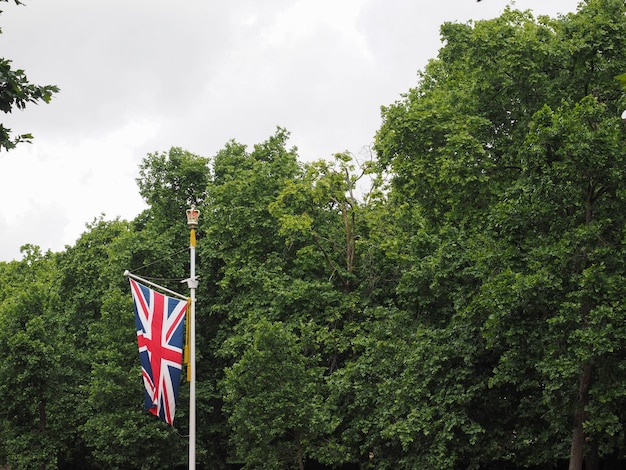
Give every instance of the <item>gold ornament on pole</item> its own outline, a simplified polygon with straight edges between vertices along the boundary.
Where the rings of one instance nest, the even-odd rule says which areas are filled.
[[[198,221],[200,212],[195,208],[195,204],[194,206],[193,204],[191,208],[186,210],[187,221],[188,225],[191,229],[196,229],[198,225]]]

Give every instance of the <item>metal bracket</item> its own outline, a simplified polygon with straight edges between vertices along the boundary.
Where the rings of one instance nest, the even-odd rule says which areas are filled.
[[[189,278],[181,281],[181,283],[187,283],[189,289],[197,289],[199,282],[198,284],[198,280],[199,276],[195,276],[194,278]]]

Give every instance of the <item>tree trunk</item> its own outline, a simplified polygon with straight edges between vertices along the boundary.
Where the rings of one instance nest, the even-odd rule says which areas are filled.
[[[598,446],[596,442],[592,442],[587,456],[585,459],[585,470],[600,470],[600,459],[599,455]]]
[[[303,450],[299,439],[298,438],[297,445],[297,456],[299,468],[299,470],[304,470],[303,454]]]
[[[587,417],[585,409],[588,403],[589,397],[589,390],[591,382],[593,367],[591,364],[586,364],[583,368],[581,375],[579,390],[574,419],[574,426],[572,436],[572,441],[569,465],[568,470],[583,470],[584,458],[585,435],[583,427]]]
[[[39,403],[39,432],[43,434],[46,432],[47,423],[46,410],[46,398],[42,397]],[[45,462],[40,463],[40,470],[45,470],[46,466]],[[42,442],[46,437],[41,436]]]
[[[585,443],[586,437],[584,431],[584,424],[587,418],[586,409],[589,399],[589,390],[591,383],[593,368],[592,363],[588,363],[583,366],[581,375],[578,396],[575,410],[569,466],[569,470],[583,470]],[[586,225],[591,224],[593,217],[593,204],[597,197],[595,194],[595,186],[591,180],[588,185],[586,205]],[[586,251],[582,259],[587,260]],[[584,312],[588,312],[589,308],[584,308]],[[593,466],[593,462],[588,463]]]

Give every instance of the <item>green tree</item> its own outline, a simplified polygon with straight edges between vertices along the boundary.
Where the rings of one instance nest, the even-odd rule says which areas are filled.
[[[307,459],[311,457],[312,451],[326,433],[329,422],[329,415],[324,400],[324,369],[315,357],[315,345],[305,344],[282,323],[260,320],[255,326],[251,344],[236,363],[226,371],[225,384],[225,404],[233,431],[232,439],[237,455],[242,456],[248,468],[293,468],[294,464],[303,470]]]
[[[149,207],[132,222],[100,220],[91,225],[75,246],[68,249],[67,266],[72,266],[63,278],[64,286],[72,292],[69,311],[86,308],[79,303],[86,301],[93,307],[90,320],[80,323],[85,332],[89,383],[84,387],[89,413],[82,428],[85,443],[91,450],[94,463],[98,468],[177,468],[185,465],[187,457],[188,386],[181,387],[173,428],[143,411],[143,385],[137,350],[137,343],[132,303],[127,280],[122,275],[125,269],[149,278],[157,278],[159,284],[181,292],[180,280],[189,274],[189,235],[184,212],[191,204],[202,205],[208,177],[207,159],[173,147],[169,152],[148,154],[140,166],[139,188]],[[218,468],[225,465],[225,458],[220,456],[219,433],[207,418],[211,413],[209,400],[211,379],[198,374],[198,418],[197,463],[205,468]]]
[[[265,142],[255,145],[253,152],[248,152],[245,146],[231,142],[213,158],[213,181],[209,184],[208,197],[202,227],[205,237],[200,257],[203,265],[210,266],[214,274],[209,281],[214,284],[207,286],[210,293],[211,315],[227,330],[239,321],[253,324],[262,317],[279,321],[282,313],[271,307],[272,296],[270,292],[278,290],[285,278],[283,271],[285,250],[283,237],[278,233],[278,225],[269,212],[269,206],[275,199],[284,185],[299,170],[295,150],[286,148],[287,132],[280,129]]]
[[[5,113],[9,113],[16,109],[22,110],[30,103],[36,103],[40,101],[49,103],[53,94],[59,91],[58,87],[50,85],[42,86],[32,84],[29,82],[24,70],[13,68],[11,60],[0,58],[0,110]],[[30,142],[32,138],[32,134],[22,134],[14,137],[11,133],[12,131],[0,124],[0,149],[10,150],[16,146],[19,142]],[[12,0],[18,5],[23,5],[19,0]],[[0,0],[7,3],[10,0]]]
[[[140,194],[150,206],[150,214],[153,219],[167,225],[177,226],[175,222],[180,220],[184,222],[184,211],[192,205],[200,206],[206,197],[207,185],[209,179],[208,160],[177,147],[172,147],[168,152],[152,153],[147,155],[140,165],[140,175],[137,179]]]
[[[67,375],[63,362],[71,352],[63,340],[62,323],[58,314],[58,299],[53,283],[56,276],[55,260],[51,253],[42,254],[38,247],[30,246],[23,247],[24,259],[4,265],[3,276],[6,283],[0,296],[0,320],[3,326],[0,332],[0,394],[3,398],[0,407],[0,430],[2,443],[0,461],[16,469],[29,468],[52,469],[63,463],[71,431],[71,419],[64,414],[67,409],[63,391]]]
[[[295,150],[285,149],[287,133],[280,129],[275,135],[249,152],[244,146],[231,142],[215,157],[213,182],[209,187],[205,221],[207,233],[202,264],[213,264],[219,274],[214,290],[211,313],[223,325],[216,337],[222,340],[219,349],[229,372],[223,382],[233,445],[240,459],[250,465],[258,465],[260,454],[281,456],[286,448],[292,449],[291,456],[298,455],[296,441],[301,441],[301,464],[311,460],[336,465],[353,460],[354,454],[346,451],[337,427],[342,418],[335,401],[321,406],[330,392],[326,384],[330,376],[344,365],[351,354],[351,339],[357,328],[351,329],[355,321],[366,321],[361,315],[360,295],[378,290],[376,275],[361,282],[361,270],[372,251],[363,238],[365,222],[356,193],[356,181],[351,156],[340,154],[334,163],[322,161],[299,166]],[[251,370],[290,368],[306,367],[314,372],[283,380],[265,391],[275,397],[276,405],[272,408],[252,374],[239,374],[243,363]],[[252,404],[261,404],[265,407],[257,411],[272,439],[250,436],[246,417]],[[288,430],[288,424],[270,418],[275,410],[313,421],[306,429]],[[265,334],[266,329],[284,339],[286,349],[275,352],[287,363],[266,363],[276,342]],[[245,413],[236,403],[247,404]],[[259,351],[261,338],[264,345]]]
[[[62,273],[59,284],[63,290],[67,337],[73,339],[78,352],[68,363],[71,370],[80,371],[76,390],[79,394],[74,412],[77,417],[77,427],[80,431],[80,443],[89,455],[87,464],[93,468],[153,468],[161,462],[174,469],[185,456],[184,444],[177,434],[143,412],[142,401],[143,394],[132,303],[127,281],[122,274],[132,256],[137,234],[131,230],[131,224],[121,220],[107,221],[100,219],[89,225],[87,230],[74,245],[61,255]]]
[[[409,243],[413,265],[404,272],[398,288],[399,304],[414,311],[419,325],[448,335],[456,331],[473,330],[473,345],[466,359],[455,365],[461,388],[435,387],[428,400],[415,405],[436,412],[435,403],[445,404],[446,394],[457,393],[455,403],[462,404],[472,424],[454,436],[457,450],[466,445],[469,452],[456,458],[457,463],[509,461],[516,465],[538,465],[569,457],[570,469],[597,468],[598,457],[622,451],[622,383],[611,373],[624,363],[619,344],[624,340],[623,311],[618,302],[623,284],[623,198],[624,139],[618,115],[625,102],[614,76],[624,69],[624,3],[611,0],[589,0],[575,13],[554,20],[508,9],[499,18],[464,25],[446,24],[441,28],[445,46],[422,74],[420,84],[401,101],[383,110],[384,123],[377,135],[376,146],[381,164],[393,172],[392,199],[415,204],[407,225],[417,227]],[[419,429],[427,429],[429,414],[421,414],[405,430],[418,440]],[[431,358],[448,357],[443,344],[434,343]],[[462,401],[469,390],[479,390],[470,401]]]
[[[215,358],[216,338],[222,326],[219,316],[212,315],[211,309],[214,284],[219,277],[218,267],[205,257],[205,233],[210,230],[211,213],[206,204],[208,186],[212,176],[208,159],[174,147],[167,152],[149,154],[140,165],[139,189],[149,207],[132,222],[133,234],[125,240],[126,267],[137,274],[147,277],[158,278],[158,283],[178,292],[186,290],[179,282],[189,276],[189,231],[186,223],[185,210],[194,203],[201,212],[198,234],[197,263],[196,268],[200,281],[196,314],[196,361],[197,369],[196,396],[197,428],[196,443],[197,463],[199,467],[217,469],[227,467],[227,426],[221,410],[222,400],[217,383],[223,376],[223,362]],[[175,425],[179,435],[187,435],[189,388],[183,384],[181,388],[177,407]],[[181,444],[180,438],[169,434],[166,438],[175,440],[165,447]],[[186,452],[181,452],[178,457],[187,456]]]
[[[280,320],[285,314],[273,305],[274,294],[281,290],[285,277],[282,271],[284,246],[274,219],[270,216],[268,206],[275,198],[286,181],[294,175],[298,168],[295,150],[286,148],[288,133],[281,128],[266,141],[257,145],[250,152],[245,146],[231,141],[213,158],[212,179],[208,186],[208,195],[202,218],[199,243],[200,273],[203,279],[197,326],[199,335],[198,346],[199,354],[207,359],[199,362],[198,375],[207,377],[211,406],[214,411],[209,420],[221,427],[221,434],[229,428],[222,410],[224,392],[220,384],[224,378],[224,371],[241,357],[254,330],[254,325],[263,318],[273,321]],[[230,420],[232,428],[241,430],[245,424]],[[231,435],[230,440],[234,443],[239,437]],[[246,455],[239,455],[240,459],[246,460]]]

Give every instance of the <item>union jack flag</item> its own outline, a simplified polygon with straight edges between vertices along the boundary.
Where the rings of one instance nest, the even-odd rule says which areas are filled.
[[[142,369],[142,374],[145,387],[145,408],[169,424],[173,424],[175,409],[180,383],[184,330],[184,319],[187,306],[187,302],[166,296],[130,279],[131,289],[134,305],[139,353]]]

